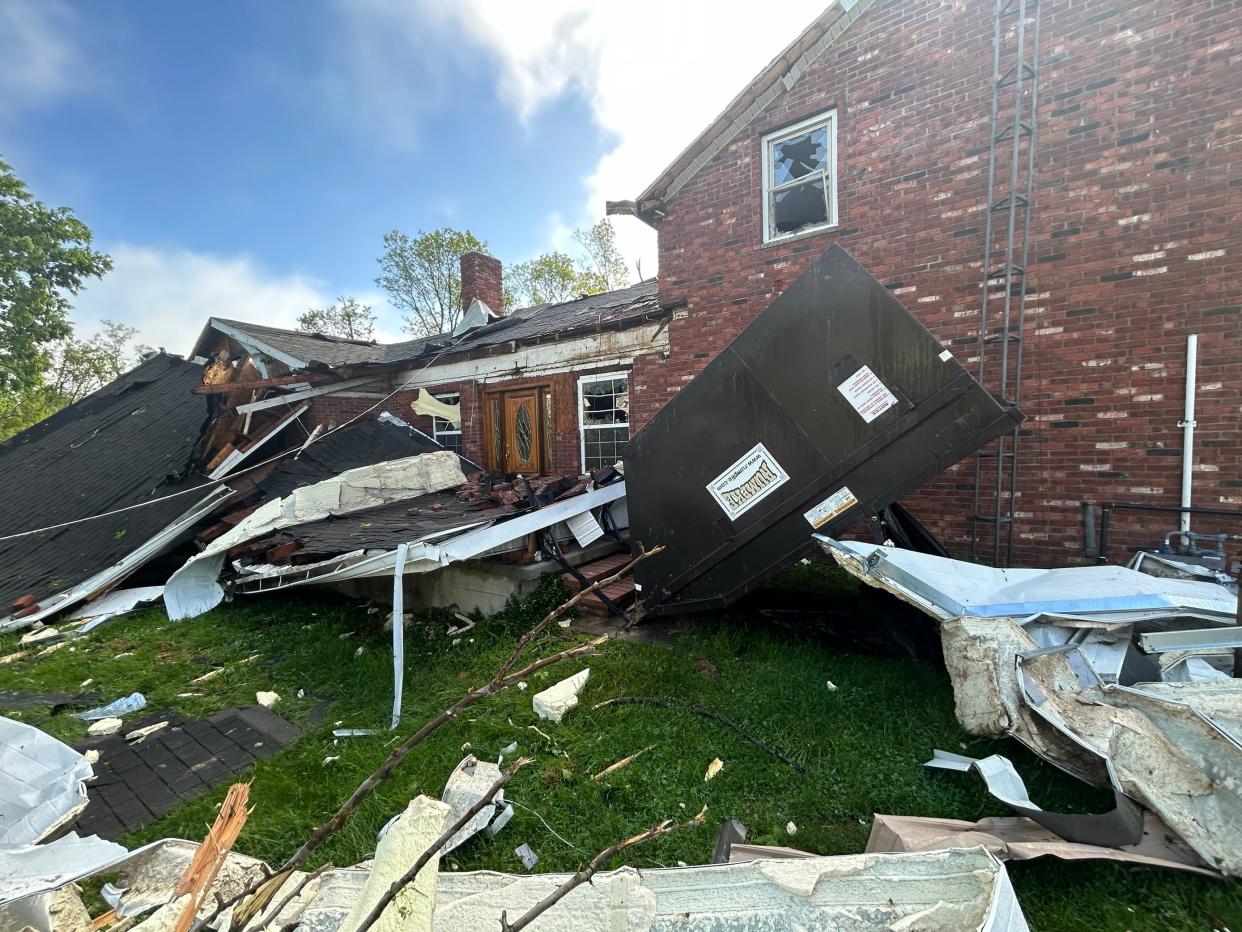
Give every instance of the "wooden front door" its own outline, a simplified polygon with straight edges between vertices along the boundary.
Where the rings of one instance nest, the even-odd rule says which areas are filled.
[[[539,393],[535,388],[527,391],[505,393],[503,397],[503,470],[507,473],[520,473],[531,475],[540,474],[543,461],[539,411]]]

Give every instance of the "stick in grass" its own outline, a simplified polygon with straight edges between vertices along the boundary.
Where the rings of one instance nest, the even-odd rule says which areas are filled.
[[[589,642],[536,661],[517,671],[511,671],[524,649],[555,620],[575,606],[583,597],[624,577],[640,562],[663,551],[662,545],[649,551],[643,550],[614,575],[597,581],[579,592],[553,610],[521,637],[492,679],[484,686],[470,691],[448,710],[430,721],[390,753],[383,763],[359,785],[331,819],[314,830],[308,840],[276,873],[298,869],[316,849],[339,830],[358,807],[401,763],[416,746],[475,703],[537,672],[562,661],[592,654],[609,639],[606,634]],[[258,883],[251,885],[232,901],[222,904],[216,915],[235,902],[254,893]]]
[[[620,696],[594,704],[592,710],[619,705],[640,705],[647,704],[691,713],[714,720],[732,729],[748,741],[801,773],[807,773],[806,767],[721,713],[699,705],[679,703],[659,697],[642,697]]]
[[[702,809],[692,820],[674,824],[671,820],[667,820],[647,830],[615,844],[596,855],[586,868],[577,872],[541,901],[533,906],[515,922],[511,924],[507,921],[507,913],[503,911],[500,920],[501,932],[517,932],[526,927],[544,912],[548,910],[577,887],[586,882],[611,858],[629,847],[659,838],[676,831],[691,827],[703,825],[707,806]]]
[[[520,768],[532,762],[531,758],[522,757],[515,761],[475,804],[468,809],[431,844],[402,876],[389,887],[358,926],[356,932],[365,932],[373,926],[387,907],[406,886],[412,882],[435,854],[483,809],[490,804],[495,796],[511,779]]]

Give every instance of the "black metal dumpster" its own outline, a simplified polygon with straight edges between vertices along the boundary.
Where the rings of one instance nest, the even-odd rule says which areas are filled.
[[[668,549],[636,567],[640,615],[700,610],[726,605],[808,550],[812,531],[840,534],[1021,422],[1022,412],[996,402],[875,277],[835,244],[800,276],[631,440],[624,455],[631,537],[649,547],[662,543]]]

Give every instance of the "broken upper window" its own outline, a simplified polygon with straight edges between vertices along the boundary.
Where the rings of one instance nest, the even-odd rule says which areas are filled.
[[[835,129],[835,110],[767,135],[762,139],[764,242],[772,242],[804,233],[836,226]]]
[[[444,447],[460,455],[462,446],[462,439],[460,426],[455,426],[450,421],[437,417],[433,417],[433,431],[434,439]],[[432,395],[436,400],[451,404],[458,404],[460,399],[459,393],[443,393]]]
[[[629,407],[628,376],[623,373],[605,375],[585,376],[579,379],[579,409],[583,470],[592,471],[615,463],[623,458],[623,451],[628,439],[628,411]]]

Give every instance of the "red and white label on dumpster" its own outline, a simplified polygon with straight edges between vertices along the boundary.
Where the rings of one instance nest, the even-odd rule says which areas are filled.
[[[897,398],[893,395],[868,366],[864,365],[859,370],[838,386],[839,391],[864,420],[868,424],[897,403]]]

